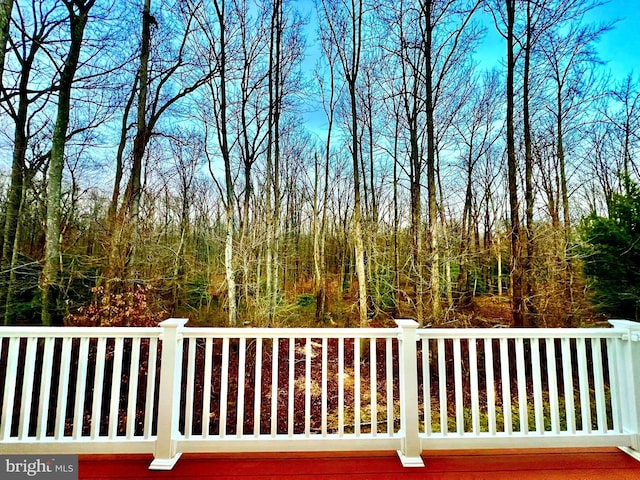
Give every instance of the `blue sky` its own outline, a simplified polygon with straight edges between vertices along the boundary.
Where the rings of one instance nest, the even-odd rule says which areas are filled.
[[[605,61],[613,76],[617,79],[621,79],[633,71],[636,75],[640,73],[640,0],[603,0],[607,3],[599,7],[588,14],[584,21],[596,23],[610,23],[616,21],[613,29],[605,34],[597,46],[601,60]],[[478,57],[486,56],[482,63],[494,64],[504,58],[504,39],[493,30],[492,21],[487,26],[487,33],[484,43],[478,50]],[[295,5],[303,12],[313,18],[314,14],[313,0],[296,0]],[[315,34],[315,22],[312,22],[312,32],[308,47],[312,47]],[[318,53],[312,49],[313,53]]]
[[[585,23],[604,24],[614,23],[613,28],[604,34],[596,46],[601,61],[605,62],[604,69],[610,71],[614,81],[620,81],[633,71],[636,76],[640,71],[640,0],[610,0],[605,4],[596,8],[585,17]],[[489,15],[485,13],[487,31],[483,42],[477,50],[476,59],[487,67],[497,66],[504,59],[506,46],[505,41],[495,30]]]
[[[607,24],[615,22],[613,29],[605,33],[596,46],[600,59],[605,63],[602,68],[611,73],[611,79],[616,83],[622,81],[628,74],[633,73],[635,78],[640,77],[640,0],[611,0],[592,11],[585,18],[586,23]],[[475,58],[486,68],[497,66],[504,61],[506,45],[504,39],[497,33],[490,17],[486,13],[486,35],[482,43],[477,50]],[[311,71],[315,65],[316,60],[315,56],[321,54],[315,45],[316,26],[313,0],[296,0],[294,5],[305,14],[309,15],[311,21],[307,49],[307,59],[304,65],[304,69]],[[310,128],[323,132],[326,126],[326,120],[322,112],[311,112],[305,116]]]
[[[640,72],[640,0],[612,0],[605,5],[599,8],[589,16],[588,20],[596,22],[608,22],[618,20],[613,29],[605,34],[597,46],[601,58],[611,70],[612,75],[615,79],[620,80],[633,71],[636,77]]]

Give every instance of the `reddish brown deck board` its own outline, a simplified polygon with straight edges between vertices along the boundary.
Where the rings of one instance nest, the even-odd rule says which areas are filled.
[[[172,471],[153,471],[147,470],[152,457],[138,455],[80,456],[79,479],[84,480],[149,479],[161,480],[166,479],[186,480],[197,479],[283,479],[290,480],[315,478],[336,480],[385,479],[476,479],[480,480],[521,479],[595,480],[605,479],[640,480],[640,463],[616,449],[582,449],[568,452],[551,451],[434,452],[422,454],[426,468],[403,468],[394,452],[352,453],[256,454],[231,454],[184,455]]]

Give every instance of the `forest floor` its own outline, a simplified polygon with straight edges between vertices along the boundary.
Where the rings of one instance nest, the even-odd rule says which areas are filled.
[[[238,314],[246,326],[256,327],[295,328],[320,327],[356,327],[360,325],[358,310],[358,280],[341,285],[337,276],[326,279],[324,315],[316,316],[317,300],[313,292],[313,279],[299,279],[286,285],[272,318],[268,320],[265,300],[251,302],[251,307],[240,306]],[[507,295],[486,294],[464,298],[454,298],[451,306],[444,298],[440,306],[440,314],[435,321],[429,319],[429,307],[425,298],[425,326],[443,328],[502,328],[512,326],[511,298]],[[393,297],[389,291],[383,294],[371,292],[368,309],[369,316],[368,327],[395,327],[394,319],[417,319],[415,296],[411,286],[407,284],[402,287],[402,293]],[[566,305],[559,304],[531,316],[531,326],[550,327],[607,326],[606,318],[597,316],[589,305],[581,304],[579,312],[569,315]],[[174,312],[172,316],[189,317],[191,326],[226,326],[226,311],[224,307],[225,291],[217,291],[218,296],[213,304],[207,306],[203,305],[183,311]]]

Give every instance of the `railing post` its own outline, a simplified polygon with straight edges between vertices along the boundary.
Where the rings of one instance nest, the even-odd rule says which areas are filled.
[[[181,453],[176,451],[176,439],[178,435],[178,428],[180,397],[181,388],[180,388],[182,364],[182,331],[188,319],[171,318],[160,323],[163,330],[161,335],[162,345],[158,409],[157,414],[157,436],[153,460],[149,467],[150,470],[171,470],[180,457]]]
[[[401,450],[397,452],[404,467],[424,467],[424,463],[421,457],[421,442],[419,434],[418,387],[417,350],[416,346],[418,339],[416,331],[418,323],[412,320],[395,320],[400,330],[399,337],[399,361],[400,383],[400,416],[402,436]]]
[[[640,323],[626,320],[610,320],[609,323],[619,330],[625,331],[621,339],[616,342],[616,359],[618,396],[621,410],[622,428],[624,433],[633,434],[632,445],[620,448],[627,453],[640,461]]]

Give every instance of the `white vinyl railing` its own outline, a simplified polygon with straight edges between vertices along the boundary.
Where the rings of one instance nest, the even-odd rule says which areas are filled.
[[[9,453],[27,453],[33,451],[63,451],[69,453],[100,452],[126,453],[131,452],[152,452],[155,444],[155,407],[158,384],[156,369],[159,359],[158,341],[162,332],[161,328],[137,329],[127,328],[34,328],[9,327],[0,329],[0,377],[2,409],[0,425],[0,443],[2,451]]]
[[[572,329],[542,330],[464,330],[451,339],[451,331],[433,330],[421,332],[422,354],[422,398],[431,398],[429,402],[421,402],[423,446],[430,448],[478,448],[479,439],[495,447],[506,447],[523,437],[528,444],[538,446],[591,444],[595,437],[602,437],[598,441],[612,445],[619,445],[629,440],[624,432],[620,394],[625,390],[620,382],[618,359],[615,354],[621,345],[621,333],[615,330]]]
[[[620,446],[635,457],[640,447],[640,323],[614,320],[610,329],[418,329],[414,321],[398,320],[396,329],[235,329],[185,328],[186,319],[169,319],[158,328],[0,328],[0,450],[6,453],[153,453],[152,469],[171,469],[182,452],[320,451],[397,450],[405,466],[423,465],[420,455],[423,450],[450,449]]]

